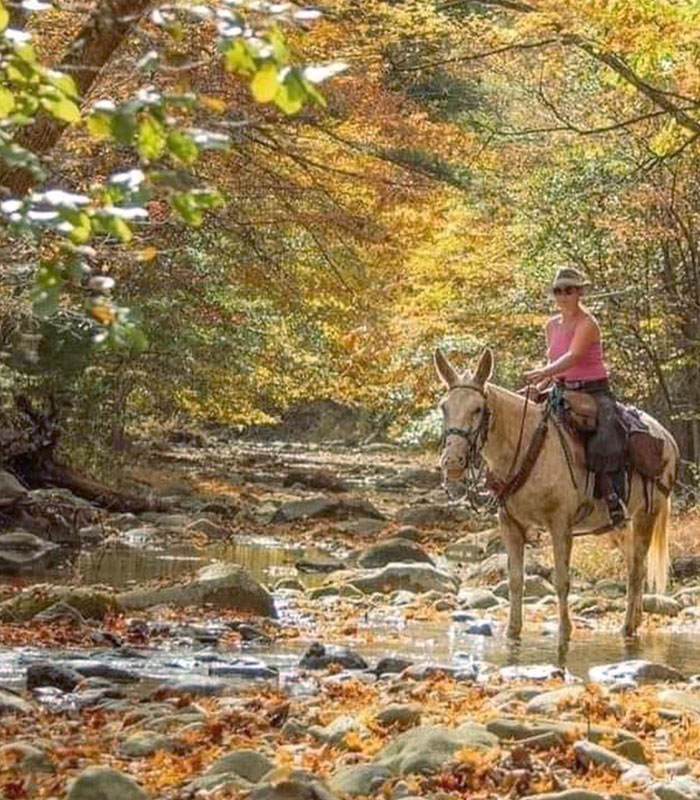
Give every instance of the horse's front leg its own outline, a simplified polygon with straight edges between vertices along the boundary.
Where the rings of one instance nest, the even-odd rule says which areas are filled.
[[[522,626],[523,585],[524,579],[524,553],[525,537],[523,529],[503,510],[499,510],[499,523],[508,558],[508,575],[510,607],[507,634],[508,638],[519,638]]]
[[[572,545],[572,537],[570,529],[565,526],[550,528],[554,557],[554,583],[558,598],[559,612],[559,638],[561,642],[568,641],[571,635],[572,627],[569,615],[568,598],[570,587],[570,561]]]

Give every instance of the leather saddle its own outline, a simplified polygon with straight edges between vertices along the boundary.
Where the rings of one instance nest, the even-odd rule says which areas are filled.
[[[617,419],[625,432],[626,446],[626,460],[628,467],[640,473],[644,478],[657,479],[662,473],[666,462],[663,456],[664,440],[652,435],[637,409],[618,402],[616,406]],[[591,434],[597,429],[598,415],[597,406],[594,396],[581,391],[571,390],[564,390],[564,421],[585,440]]]

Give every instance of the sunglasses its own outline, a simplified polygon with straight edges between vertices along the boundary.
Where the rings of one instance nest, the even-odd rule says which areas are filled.
[[[564,295],[568,296],[573,294],[577,291],[577,287],[568,286],[570,287],[559,287],[553,288],[552,292],[554,296]]]

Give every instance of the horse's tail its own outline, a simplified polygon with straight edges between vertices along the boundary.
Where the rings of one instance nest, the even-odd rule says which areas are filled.
[[[661,594],[665,593],[667,584],[669,553],[667,532],[671,509],[671,498],[669,494],[662,502],[655,520],[648,554],[647,569],[647,581],[651,591]]]

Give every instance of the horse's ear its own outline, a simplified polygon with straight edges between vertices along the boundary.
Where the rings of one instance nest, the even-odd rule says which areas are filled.
[[[483,350],[473,377],[473,381],[478,385],[483,387],[490,378],[493,370],[493,354],[490,348],[487,347]]]
[[[434,355],[434,361],[437,373],[444,384],[449,388],[456,385],[459,381],[459,377],[457,372],[451,365],[440,349],[436,348]]]

